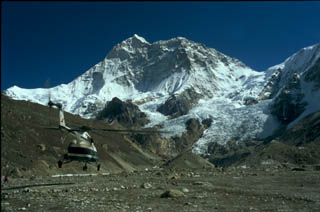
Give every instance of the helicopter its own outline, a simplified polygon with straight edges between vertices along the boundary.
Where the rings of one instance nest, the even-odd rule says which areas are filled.
[[[97,154],[97,149],[94,144],[94,141],[87,131],[92,130],[97,131],[107,131],[110,133],[117,133],[124,134],[122,133],[137,134],[135,133],[143,134],[166,133],[170,133],[169,131],[149,130],[143,129],[145,130],[127,129],[104,129],[92,128],[87,126],[83,126],[77,129],[73,129],[67,126],[65,121],[64,114],[61,103],[55,103],[50,100],[50,94],[48,104],[49,108],[55,107],[59,109],[59,130],[62,130],[71,134],[74,138],[69,144],[67,151],[68,152],[63,155],[63,159],[58,161],[58,167],[62,169],[62,165],[75,161],[84,162],[83,171],[87,171],[88,167],[87,166],[88,163],[96,163],[97,171],[100,171],[101,165],[99,162],[98,164],[99,158]],[[111,119],[107,121],[110,125],[114,120]]]
[[[64,154],[63,159],[58,161],[58,167],[61,168],[63,164],[69,163],[73,161],[84,162],[83,171],[87,171],[88,167],[87,168],[87,163],[96,163],[97,167],[97,171],[99,171],[101,166],[98,162],[99,158],[97,154],[97,150],[94,144],[94,140],[89,134],[88,132],[81,130],[77,129],[73,129],[67,126],[65,121],[64,114],[61,103],[55,103],[49,100],[48,104],[50,108],[55,107],[59,108],[59,129],[69,133],[75,138],[69,144],[67,153]]]

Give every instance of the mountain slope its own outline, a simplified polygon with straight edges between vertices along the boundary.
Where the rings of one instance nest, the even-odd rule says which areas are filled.
[[[17,100],[13,100],[4,95],[1,95],[1,174],[10,176],[8,178],[15,177],[45,176],[50,175],[83,173],[82,168],[84,163],[75,162],[64,164],[62,168],[58,168],[57,162],[61,159],[66,152],[69,144],[74,138],[69,134],[58,129],[58,110],[49,108],[42,105],[30,102]],[[123,127],[117,123],[109,124],[99,120],[91,119],[84,119],[78,116],[66,112],[65,115],[66,124],[72,128],[77,128],[84,126],[100,129],[109,129],[109,131],[92,130],[88,131],[94,139],[98,154],[101,167],[100,173],[112,173],[137,171],[146,169],[150,170],[155,166],[159,167],[166,164],[167,156],[153,153],[129,137],[133,135],[138,136],[143,132],[133,132]],[[198,164],[200,168],[210,163],[198,156],[193,156],[188,153],[190,157],[183,161],[186,163],[178,163],[176,168],[196,168],[194,164]],[[87,173],[97,173],[96,164],[88,164],[88,168]],[[185,157],[183,153],[180,157]]]
[[[13,99],[20,99],[43,104],[47,104],[49,91],[53,101],[61,102],[66,111],[88,118],[94,117],[104,108],[106,103],[115,97],[138,105],[140,110],[146,114],[149,121],[148,127],[159,125],[162,129],[173,132],[165,137],[179,137],[187,133],[186,124],[189,120],[196,120],[211,123],[206,128],[198,140],[189,142],[194,144],[193,151],[202,154],[207,153],[209,144],[214,143],[225,144],[229,141],[241,142],[258,139],[265,139],[273,135],[284,125],[293,124],[307,115],[320,109],[319,101],[315,101],[319,96],[319,44],[305,48],[287,59],[284,63],[273,67],[264,72],[256,72],[238,60],[227,56],[213,49],[181,37],[174,38],[166,41],[159,41],[151,44],[137,34],[115,46],[107,55],[105,59],[68,84],[63,84],[50,89],[24,89],[14,86],[4,92]]]
[[[295,125],[289,129],[281,136],[264,145],[257,145],[251,153],[247,157],[245,160],[235,162],[238,165],[243,165],[252,167],[267,168],[293,168],[298,166],[306,168],[310,167],[315,170],[319,170],[320,158],[319,152],[320,150],[320,111],[318,111],[310,114],[301,120]]]
[[[274,92],[270,96],[274,96],[272,105],[273,109],[273,112],[283,124],[289,124],[290,128],[300,120],[310,114],[319,110],[320,108],[320,44],[308,47],[302,49],[290,57],[283,63],[277,66],[272,67],[267,70],[267,72],[273,72],[273,75],[278,77],[273,88]]]

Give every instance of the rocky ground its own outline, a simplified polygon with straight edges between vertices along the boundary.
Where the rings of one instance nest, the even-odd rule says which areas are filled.
[[[182,170],[154,167],[153,168],[131,172],[86,174],[76,176],[56,175],[41,177],[32,176],[27,178],[9,178],[9,183],[2,183],[2,192],[1,211],[112,211],[117,212],[132,211],[136,212],[153,211],[307,211],[320,211],[320,176],[319,171],[310,169],[267,168],[263,170],[252,169],[243,167],[222,169],[218,168],[194,169]]]

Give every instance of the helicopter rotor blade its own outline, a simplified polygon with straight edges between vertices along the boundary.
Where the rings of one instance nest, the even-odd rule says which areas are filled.
[[[43,127],[44,129],[53,130],[61,131],[74,132],[80,132],[84,130],[78,129],[69,129],[65,128],[63,129],[60,127]]]
[[[44,129],[53,130],[58,130],[56,131],[61,130],[59,128],[55,127],[44,127]]]
[[[115,129],[99,128],[92,128],[86,127],[81,129],[86,129],[88,131],[106,131],[112,133],[132,133],[149,134],[166,133],[171,133],[168,131],[150,130],[144,130],[128,129]]]

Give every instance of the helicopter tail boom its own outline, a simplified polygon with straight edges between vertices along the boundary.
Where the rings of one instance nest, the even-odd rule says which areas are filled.
[[[61,108],[59,111],[59,126],[65,128],[67,128],[66,125],[64,117],[64,114]]]

